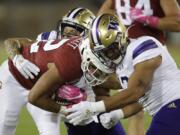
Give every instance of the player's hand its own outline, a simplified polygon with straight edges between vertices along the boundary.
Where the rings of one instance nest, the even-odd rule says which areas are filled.
[[[146,24],[153,27],[157,27],[158,26],[159,18],[158,17],[145,15],[142,10],[143,9],[135,8],[131,8],[130,11],[130,16],[133,21],[136,21],[141,23]]]
[[[100,121],[104,128],[109,129],[116,125],[119,121],[120,119],[124,118],[124,114],[122,110],[120,109],[116,110],[115,110],[108,113],[101,114],[100,117]]]
[[[119,121],[119,119],[120,118],[116,117],[116,113],[114,111],[110,111],[112,112],[101,114],[100,117],[100,121],[103,127],[107,129],[109,129],[116,125]]]
[[[97,114],[102,111],[103,112],[105,110],[104,103],[103,101],[96,102],[91,102],[85,101],[81,102],[78,104],[72,106],[72,107],[67,109],[66,111],[71,114],[67,116],[67,119],[71,120],[69,122],[73,124],[73,125],[77,125],[84,120],[87,119],[91,118],[92,116]],[[104,107],[101,107],[102,106]],[[104,109],[101,109],[102,108]]]
[[[23,76],[27,79],[32,78],[30,79],[34,79],[36,75],[37,76],[39,74],[40,70],[36,65],[32,63],[28,60],[23,57],[24,56],[17,54],[19,55],[16,55],[13,59],[13,63],[14,65]]]
[[[131,8],[130,11],[130,16],[133,21],[139,21],[143,23],[144,21],[145,23],[145,18],[146,20],[144,13],[143,15],[143,11],[141,9],[137,8]]]

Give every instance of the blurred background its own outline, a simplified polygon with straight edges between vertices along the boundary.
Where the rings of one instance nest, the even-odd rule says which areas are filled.
[[[49,31],[56,28],[57,21],[71,9],[75,7],[84,7],[89,9],[96,14],[101,5],[105,0],[0,0],[0,63],[7,58],[3,48],[3,42],[5,38],[12,37],[27,37],[33,39],[35,39],[38,34],[45,31]],[[21,115],[19,125],[18,124],[16,135],[36,135],[38,134],[35,126],[33,122],[31,117],[30,117],[25,109],[23,109]],[[180,33],[166,33],[168,38],[167,43],[166,43],[172,55],[175,59],[179,67],[180,64]],[[148,128],[151,118],[146,114],[145,126]],[[66,135],[66,129],[62,124],[62,135]],[[127,121],[123,121],[123,124],[127,131]],[[180,4],[180,0],[179,1]]]

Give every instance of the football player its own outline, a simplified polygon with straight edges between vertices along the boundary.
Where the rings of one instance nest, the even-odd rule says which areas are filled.
[[[78,35],[82,37],[86,37],[88,34],[90,27],[90,25],[95,17],[91,14],[90,18],[89,16],[88,18],[89,14],[85,14],[91,12],[87,9],[83,8],[77,8],[70,10],[68,14],[67,14],[58,22],[56,30],[54,30],[50,32],[45,32],[38,35],[37,39],[38,41],[43,40],[48,40],[66,37],[69,37]],[[69,130],[68,129],[68,134],[78,135],[82,133],[82,130],[88,130],[93,127],[96,127],[93,125],[97,125],[99,127],[89,132],[90,135],[95,133],[98,134],[118,134],[125,135],[125,132],[120,123],[116,124],[111,130],[104,130],[100,124],[96,123],[92,123],[88,125],[88,123],[90,123],[90,120],[83,121],[80,125],[87,125],[85,126],[75,126],[69,123],[68,122],[66,118],[63,119],[65,119],[65,123]],[[92,89],[87,86],[88,85],[83,83],[85,83],[83,78],[80,79],[83,79],[76,84],[78,85],[75,85],[88,91],[88,101],[95,101],[94,96],[94,92],[93,94]],[[104,92],[104,88],[97,88],[99,89],[95,91],[96,99],[97,101],[99,97],[104,97],[109,96],[109,89],[105,91]],[[111,86],[111,88],[116,88],[116,86]],[[111,79],[116,80],[113,76]],[[88,11],[89,12],[84,12],[84,11]],[[89,40],[88,37],[87,40]],[[89,44],[87,43],[86,43],[84,44]],[[93,131],[95,130],[96,132]]]
[[[3,91],[0,92],[4,94],[0,94],[2,98],[0,103],[4,106],[0,111],[1,115],[0,126],[0,134],[7,135],[9,135],[14,134],[20,111],[21,107],[25,105],[26,105],[28,110],[32,116],[35,121],[38,128],[40,134],[43,135],[48,135],[52,134],[59,135],[59,115],[42,110],[28,103],[27,102],[27,96],[29,92],[19,87],[19,83],[15,83],[18,85],[13,87],[9,84],[6,88],[3,82],[3,90]],[[40,70],[38,66],[34,64],[31,60],[26,59],[22,53],[22,56],[18,50],[19,50],[21,45],[25,45],[25,46],[29,45],[33,43],[34,42],[28,39],[18,39],[18,42],[16,38],[15,38],[6,41],[6,49],[8,50],[10,60],[9,60],[12,65],[15,66],[15,71],[11,69],[10,68],[11,72],[15,72],[14,74],[19,73],[24,77],[21,81],[24,81],[21,83],[25,84],[27,80],[28,81],[31,82],[31,81],[35,82],[36,81],[35,77],[38,76],[41,71]],[[84,24],[87,28],[85,30],[84,29],[85,32],[88,27],[89,28],[91,23],[95,16],[88,10],[83,8],[77,8],[75,14],[78,10],[81,15],[76,14],[75,18],[76,20],[74,21],[78,21],[78,17],[83,16]],[[8,82],[7,84],[13,80],[10,76],[9,78],[2,75],[0,80],[3,80]],[[1,74],[5,72],[5,71],[4,67],[8,68],[7,64],[7,60],[1,68]],[[13,88],[14,88],[14,93],[9,91]],[[13,105],[16,100],[16,106]],[[10,44],[15,44],[11,46],[7,45]],[[71,15],[71,20],[73,20],[73,18]],[[85,28],[82,25],[81,28]],[[19,80],[19,77],[15,78]],[[86,21],[88,21],[87,23],[86,25]]]
[[[131,38],[137,38],[145,35],[152,36],[159,40],[162,44],[165,44],[166,38],[165,32],[163,31],[172,31],[179,32],[180,30],[180,22],[179,24],[180,16],[180,9],[177,0],[169,0],[171,1],[163,0],[106,0],[101,7],[98,13],[98,14],[105,13],[116,13],[121,21],[128,29],[128,36]],[[129,123],[130,127],[128,131],[130,135],[139,135],[144,134],[142,131],[144,124],[143,114],[142,112],[130,118],[129,119]]]
[[[121,86],[124,90],[108,98],[98,102],[82,102],[67,109],[67,112],[71,113],[67,118],[73,123],[77,123],[83,119],[85,119],[97,113],[108,112],[115,109],[122,108],[118,110],[110,112],[108,115],[104,114],[107,117],[99,116],[103,125],[108,127],[106,122],[109,121],[108,118],[113,122],[118,119],[126,118],[142,110],[143,109],[152,115],[153,119],[149,129],[146,134],[149,135],[166,135],[173,134],[175,135],[180,133],[179,124],[180,114],[179,116],[180,97],[180,93],[178,90],[180,87],[179,83],[180,79],[180,72],[175,62],[167,51],[159,41],[152,37],[147,36],[143,36],[135,40],[131,40],[127,38],[123,25],[119,22],[117,17],[109,14],[104,14],[96,18],[92,26],[91,36],[92,38],[91,50],[88,61],[83,62],[85,67],[84,73],[87,81],[90,82],[91,78],[88,76],[100,76],[92,71],[98,70],[95,68],[96,63],[91,60],[92,51],[97,57],[97,58],[107,60],[106,65],[109,65],[109,70],[114,70],[118,76]],[[91,66],[93,62],[94,66]]]
[[[88,133],[91,135],[98,134],[125,134],[121,126],[118,124],[111,129],[112,130],[107,130],[105,129],[99,124],[92,122],[92,119],[87,120],[83,122],[86,126],[78,126],[74,127],[73,125],[66,123],[66,124],[68,127],[68,134],[78,135],[83,133],[82,131],[90,130],[89,131]],[[44,37],[41,35],[46,35],[44,34],[40,35],[42,36],[44,41],[36,42],[31,45],[32,50],[30,49],[29,49],[32,54],[36,54],[33,50],[34,48],[36,52],[37,50],[37,55],[35,55],[39,58],[40,57],[45,58],[41,55],[43,54],[50,57],[51,56],[46,53],[43,53],[43,51],[51,52],[50,55],[54,49],[54,51],[59,48],[57,47],[65,46],[64,43],[69,40],[66,38],[62,39],[62,41],[56,40],[56,41],[44,38],[49,36],[44,36]],[[86,26],[88,25],[89,27],[90,23],[87,22],[86,24],[85,20],[88,21],[92,21],[93,19],[93,16],[91,16],[92,18],[88,18],[87,10],[89,14],[89,10],[81,8],[77,8],[76,10],[72,10],[74,11],[70,13],[72,14],[68,14],[64,17],[70,22],[67,23],[71,23],[67,26],[68,27],[74,26],[77,30],[77,26],[80,29],[77,24],[81,19],[85,19],[83,21]],[[22,46],[26,45],[23,40],[23,38],[21,41],[17,41],[13,39],[9,39],[9,41],[6,41],[7,46],[8,45],[17,44],[17,48],[19,48],[19,46]],[[42,99],[43,104],[42,102],[39,106],[39,104],[33,103],[40,107],[46,109],[45,104],[48,103],[50,104],[49,107],[52,106],[51,102]],[[94,96],[90,88],[87,88],[87,86],[86,84],[85,89],[86,89],[90,89],[89,91],[88,93],[89,95],[88,97],[89,101],[93,100],[94,102]],[[73,46],[73,43],[67,43],[68,45],[66,46],[70,46],[75,49],[78,48],[78,44],[79,40],[75,40],[73,41],[76,45],[77,43],[77,46]],[[83,87],[85,86],[82,86],[83,81],[82,79],[76,84],[73,83],[73,84],[79,87]],[[83,34],[79,36],[84,36],[87,30],[83,31],[78,31],[76,32],[80,34],[82,33]],[[31,93],[30,91],[31,98],[30,99],[31,102],[33,96],[33,98],[35,98],[34,95],[38,96],[37,95],[39,94],[32,94]],[[73,62],[71,63],[71,61],[67,60],[67,65],[70,64],[71,64],[74,66]],[[72,22],[73,18],[76,22],[74,23],[76,24],[75,26]],[[48,68],[51,67],[52,64],[50,64],[51,62],[48,64]],[[50,36],[53,38],[57,38],[57,37],[56,33],[55,36]],[[44,63],[41,59],[39,62],[43,62],[40,65],[42,64],[43,67]],[[72,72],[77,72],[74,67]],[[36,90],[35,89],[32,93],[36,92],[39,92]],[[41,52],[38,52],[38,48],[42,48],[39,51]],[[61,53],[68,55],[62,51],[59,52],[63,52]],[[62,58],[64,61],[63,57],[67,57],[69,56],[63,56]],[[11,46],[8,48],[11,49],[13,47]],[[36,62],[31,60],[33,64],[34,63]],[[65,31],[66,27],[66,26],[65,25],[64,29]],[[24,48],[28,48],[27,45],[26,47],[22,47]],[[47,110],[49,110],[49,108],[47,106]],[[46,50],[48,46],[48,48],[50,49]],[[65,73],[68,75],[71,73],[67,74],[67,72]],[[64,65],[66,65],[65,63],[63,62]],[[37,100],[38,99],[34,99],[32,100]],[[64,36],[62,37],[66,37],[68,36]],[[12,50],[14,51],[14,47]],[[56,55],[58,54],[54,54],[54,56]],[[60,70],[64,70],[63,68]],[[71,60],[70,56],[69,59]],[[78,12],[79,14],[79,15],[77,14]],[[49,61],[48,58],[47,61]],[[68,68],[72,66],[67,67]],[[54,104],[55,105],[57,105],[54,108],[58,105]],[[53,111],[54,110],[50,110],[51,111]],[[81,27],[82,28],[83,24]],[[21,42],[20,44],[18,43]],[[59,49],[62,50],[64,49]],[[8,51],[11,52],[10,50]],[[23,58],[24,60],[24,55]]]

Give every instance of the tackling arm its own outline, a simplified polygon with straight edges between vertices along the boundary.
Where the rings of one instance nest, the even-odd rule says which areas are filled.
[[[21,54],[21,50],[22,46],[25,46],[30,45],[34,42],[33,41],[27,38],[10,38],[4,41],[5,45],[5,46],[7,53],[9,57],[12,61],[14,65],[23,76],[27,79],[32,78],[30,79],[34,79],[39,73],[40,69],[34,64],[27,59],[24,58]]]
[[[103,100],[110,96],[110,90],[117,90],[121,89],[121,86],[118,79],[115,74],[111,74],[106,81],[102,84],[98,86],[93,87],[93,90],[96,96],[96,101],[98,101]]]
[[[108,99],[104,100],[106,111],[110,111],[116,109],[116,108],[120,108],[124,106],[138,101],[138,99],[144,95],[151,83],[153,78],[153,75],[156,69],[160,66],[161,62],[161,56],[159,56],[141,63],[135,65],[135,69],[131,76],[130,77],[128,83],[128,87],[127,89],[112,96]]]
[[[10,59],[12,59],[16,56],[14,55],[20,54],[20,50],[22,46],[24,46],[29,45],[33,43],[33,41],[27,38],[9,38],[4,41],[6,51]]]

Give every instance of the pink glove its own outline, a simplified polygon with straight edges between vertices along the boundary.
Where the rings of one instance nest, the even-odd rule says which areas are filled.
[[[148,24],[148,25],[153,27],[157,27],[159,19],[158,17],[152,16],[148,16],[144,15],[143,11],[141,9],[135,8],[131,8],[130,12],[130,16],[133,21],[136,21],[142,23]]]
[[[58,103],[64,105],[71,105],[76,104],[82,101],[86,101],[87,97],[87,92],[86,94],[85,90],[83,90],[75,86],[69,85],[64,85],[57,90],[55,99],[57,102]]]

